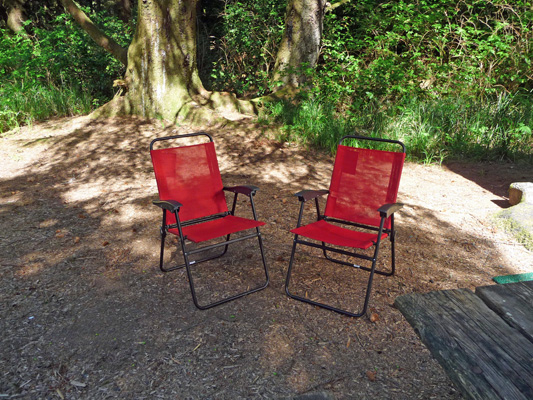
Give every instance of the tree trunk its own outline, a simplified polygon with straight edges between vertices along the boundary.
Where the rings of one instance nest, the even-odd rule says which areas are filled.
[[[250,102],[242,101],[228,93],[217,93],[206,91],[200,79],[197,67],[197,46],[196,29],[198,0],[139,0],[137,27],[135,35],[128,51],[128,63],[124,83],[127,90],[124,96],[116,98],[95,113],[95,115],[133,114],[149,118],[160,117],[175,123],[184,118],[192,122],[204,123],[208,120],[216,120],[220,117],[232,118],[245,113],[254,113],[254,105]]]
[[[24,26],[23,24],[26,18],[24,11],[24,4],[26,0],[4,0],[1,4],[5,7],[7,14],[7,27],[16,34],[22,31]]]
[[[283,82],[284,86],[298,87],[305,82],[305,76],[302,69],[306,67],[314,68],[317,62],[320,50],[323,27],[324,12],[326,4],[326,0],[288,0],[288,4],[286,13],[285,30],[279,50],[276,58],[274,80]]]

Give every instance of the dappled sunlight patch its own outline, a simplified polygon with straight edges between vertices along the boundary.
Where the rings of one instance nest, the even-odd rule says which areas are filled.
[[[294,355],[294,348],[293,343],[289,335],[285,332],[286,327],[274,323],[269,328],[269,333],[265,335],[265,339],[262,352],[262,361],[273,374],[281,373],[280,368],[285,368],[287,363],[291,363]]]
[[[293,367],[289,373],[287,380],[290,385],[295,392],[300,393],[305,392],[309,388],[316,385],[316,379],[309,374],[305,364],[303,365],[297,365]]]
[[[292,177],[296,175],[300,177],[306,175],[308,171],[307,166],[298,166],[289,171],[286,166],[266,163],[264,166],[264,170],[262,176],[265,182],[271,183],[276,182],[289,183],[293,180]]]
[[[261,170],[254,171],[256,174],[260,176],[263,182],[267,183],[286,184],[290,184],[304,177],[309,174],[309,167],[304,164],[298,164],[288,168],[287,165],[281,164],[279,163],[263,162]]]
[[[39,223],[39,228],[50,228],[56,226],[58,223],[59,225],[59,220],[55,218],[48,218],[50,219],[46,219],[40,222]]]
[[[155,230],[154,234],[148,236],[145,232],[141,235],[137,235],[131,240],[129,244],[131,248],[132,255],[145,257],[149,257],[153,262],[154,269],[158,264],[159,260],[160,240],[158,230]],[[167,253],[171,253],[175,249],[169,248]]]
[[[146,207],[133,204],[126,204],[111,210],[105,216],[102,221],[102,226],[114,226],[112,227],[122,226],[127,227],[137,223],[146,221],[147,217],[151,216],[151,207]],[[156,222],[155,223],[159,222],[158,218]]]
[[[84,203],[88,209],[94,210],[108,209],[115,208],[120,209],[133,203],[142,205],[143,207],[149,203],[145,198],[140,198],[139,195],[150,195],[155,192],[153,199],[157,199],[157,189],[154,179],[147,179],[131,180],[126,182],[118,177],[106,179],[105,177],[100,177],[91,181],[71,181],[71,183],[63,186],[58,186],[58,189],[63,189],[61,195],[65,204],[78,203]]]
[[[102,183],[94,182],[90,183],[86,183],[82,185],[77,185],[69,190],[64,192],[62,196],[64,202],[69,203],[84,202],[103,197],[104,191]]]
[[[12,205],[16,203],[21,201],[21,194],[23,194],[19,191],[13,191],[11,192],[0,195],[0,206]],[[0,209],[0,214],[3,210],[4,209]]]
[[[22,257],[15,273],[18,277],[25,278],[33,276],[37,276],[53,266],[58,264],[65,260],[65,254],[62,252],[45,252],[38,250],[29,252]],[[56,236],[49,240],[58,240]]]
[[[25,263],[17,268],[15,272],[15,276],[19,278],[26,278],[40,273],[44,267],[44,263],[42,262],[27,262],[29,263]]]

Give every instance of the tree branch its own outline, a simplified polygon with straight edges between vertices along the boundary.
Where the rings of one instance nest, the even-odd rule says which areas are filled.
[[[62,4],[69,14],[71,14],[74,19],[89,35],[94,41],[126,66],[127,64],[127,50],[121,46],[113,39],[101,31],[79,7],[71,0],[60,0]]]
[[[331,4],[329,3],[326,7],[326,12],[330,12],[334,10],[334,9],[347,3],[351,1],[352,0],[341,0],[333,4]]]

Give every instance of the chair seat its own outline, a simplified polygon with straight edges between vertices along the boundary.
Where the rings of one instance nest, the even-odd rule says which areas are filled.
[[[229,215],[222,218],[185,227],[182,228],[183,233],[188,240],[197,243],[224,236],[233,233],[265,225],[264,222]],[[179,235],[179,232],[177,228],[167,230],[172,234]]]
[[[362,249],[367,249],[373,246],[376,242],[378,238],[378,234],[356,231],[332,224],[324,220],[319,220],[319,221],[291,230],[292,233],[297,234],[312,239],[334,245]],[[381,237],[382,240],[388,236],[385,232]]]

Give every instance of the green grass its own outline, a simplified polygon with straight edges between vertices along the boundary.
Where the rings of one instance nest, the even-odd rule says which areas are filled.
[[[475,99],[455,97],[425,100],[414,98],[397,105],[385,107],[381,105],[371,103],[346,113],[344,117],[337,114],[333,106],[325,100],[305,99],[295,104],[291,102],[282,102],[268,105],[265,120],[282,125],[278,139],[282,141],[298,141],[310,146],[334,151],[340,138],[345,135],[358,133],[366,136],[391,138],[403,141],[408,148],[408,159],[428,163],[440,163],[449,159],[494,160],[504,160],[533,162],[533,119],[532,115],[533,97],[530,93],[519,93],[512,95],[506,94],[484,99]]]
[[[52,85],[38,84],[26,87],[21,83],[8,83],[0,85],[0,134],[23,125],[29,125],[36,121],[43,121],[53,117],[59,117],[88,114],[94,107],[93,101],[90,95],[73,87],[65,87],[57,88]]]

